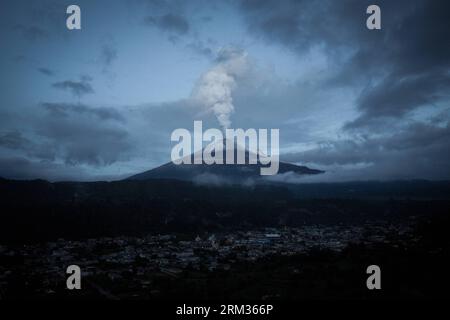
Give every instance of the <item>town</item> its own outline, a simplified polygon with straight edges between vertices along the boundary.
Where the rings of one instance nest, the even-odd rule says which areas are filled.
[[[23,265],[18,267],[28,271],[23,273],[25,290],[30,292],[33,296],[50,297],[65,290],[65,270],[68,265],[77,264],[82,269],[83,294],[89,293],[95,296],[115,299],[139,297],[149,297],[158,298],[162,293],[161,284],[168,279],[180,279],[188,277],[202,277],[213,272],[226,273],[233,272],[234,267],[246,263],[250,264],[274,257],[293,256],[307,253],[313,250],[328,250],[332,252],[340,252],[351,244],[373,244],[382,243],[392,245],[391,238],[402,235],[405,243],[411,244],[416,239],[406,236],[413,230],[407,225],[385,225],[376,223],[363,226],[307,226],[300,228],[264,228],[260,230],[224,232],[219,234],[209,233],[194,236],[185,234],[158,234],[141,237],[122,237],[90,239],[79,241],[67,241],[62,239],[52,242],[14,247],[0,246],[0,257],[19,257]],[[8,266],[4,264],[0,266],[0,288],[4,288],[18,270],[8,270]],[[300,271],[295,267],[290,271],[295,273]]]

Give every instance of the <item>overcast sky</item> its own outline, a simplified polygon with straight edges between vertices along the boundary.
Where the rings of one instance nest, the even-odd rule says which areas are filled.
[[[300,179],[289,174],[277,178],[293,181],[327,181],[389,179],[450,179],[450,18],[450,2],[443,0],[353,1],[349,0],[297,1],[264,0],[258,1],[173,1],[151,0],[115,1],[90,0],[86,1],[33,1],[3,0],[0,5],[0,176],[14,179],[82,180],[117,179],[146,170],[170,161],[170,133],[177,128],[193,129],[193,120],[204,120],[204,126],[218,128],[226,122],[231,128],[280,128],[281,160],[328,171],[319,177]],[[69,31],[66,27],[66,9],[71,3],[81,6],[82,30]],[[382,30],[366,29],[366,7],[371,4],[379,4],[382,14]],[[227,107],[220,118],[210,104],[210,99],[224,99]]]

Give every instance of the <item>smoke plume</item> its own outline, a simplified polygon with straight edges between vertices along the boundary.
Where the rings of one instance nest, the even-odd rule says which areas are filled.
[[[226,48],[221,50],[218,54],[215,65],[202,75],[195,88],[193,94],[193,98],[208,111],[214,113],[221,126],[224,130],[230,127],[231,123],[230,117],[234,110],[232,94],[237,85],[237,79],[247,71],[249,66],[247,55],[244,51],[233,48]]]

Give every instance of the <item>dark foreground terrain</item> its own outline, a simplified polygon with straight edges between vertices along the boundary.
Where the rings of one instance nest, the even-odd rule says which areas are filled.
[[[18,181],[0,180],[0,199],[2,207],[0,230],[0,298],[5,299],[37,298],[42,299],[176,299],[180,300],[207,299],[225,300],[240,299],[276,300],[297,299],[414,299],[448,298],[449,242],[450,182],[414,182],[318,184],[289,186],[274,185],[210,187],[172,180],[162,180],[85,183],[51,183],[43,181]],[[382,272],[382,290],[369,291],[366,286],[366,267],[373,264],[380,265]],[[72,264],[79,265],[82,271],[82,290],[66,290],[66,267]]]

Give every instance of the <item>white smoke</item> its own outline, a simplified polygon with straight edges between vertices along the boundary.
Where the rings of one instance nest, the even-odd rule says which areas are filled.
[[[220,124],[223,129],[229,128],[231,124],[230,116],[234,112],[234,108],[232,94],[237,85],[237,78],[249,70],[249,64],[246,52],[232,48],[225,48],[220,51],[215,65],[202,75],[193,91],[193,98],[208,111],[213,112],[217,118]]]

